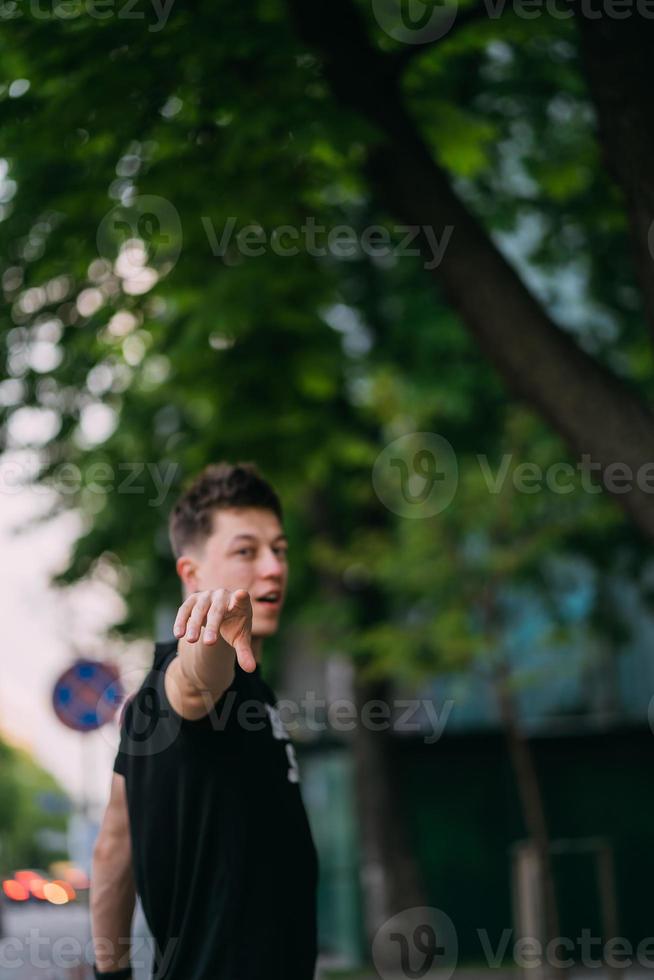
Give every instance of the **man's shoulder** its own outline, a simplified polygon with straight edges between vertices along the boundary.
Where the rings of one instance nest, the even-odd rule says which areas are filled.
[[[163,685],[164,674],[169,664],[176,656],[176,643],[155,643],[154,655],[149,667],[147,667],[140,683],[131,696],[130,700],[139,702],[152,696],[153,690],[160,690]]]
[[[170,656],[177,651],[178,642],[176,639],[155,642],[153,660],[151,668],[151,672],[157,670],[162,670],[168,661],[173,658]]]

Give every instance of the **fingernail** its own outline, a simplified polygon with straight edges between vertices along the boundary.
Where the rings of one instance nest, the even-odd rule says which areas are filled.
[[[212,641],[216,639],[216,633],[212,630],[205,630],[205,640],[210,641]]]

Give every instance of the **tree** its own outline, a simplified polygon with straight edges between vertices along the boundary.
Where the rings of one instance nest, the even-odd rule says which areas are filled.
[[[512,648],[517,631],[516,612],[535,594],[547,610],[549,624],[533,640],[552,660],[549,675],[564,674],[566,654],[580,643],[591,647],[604,634],[590,621],[583,623],[569,609],[570,594],[553,567],[555,557],[574,554],[571,541],[589,533],[609,532],[617,517],[612,508],[579,495],[536,494],[534,466],[544,474],[559,464],[562,446],[528,414],[518,410],[507,416],[504,437],[505,459],[511,459],[512,471],[501,476],[488,471],[489,460],[483,455],[459,457],[457,506],[447,506],[450,488],[444,487],[442,507],[434,516],[424,513],[421,520],[399,520],[390,532],[363,526],[346,552],[334,550],[330,555],[334,577],[358,566],[360,578],[389,598],[386,613],[365,629],[359,623],[345,642],[364,665],[365,675],[379,682],[391,675],[414,687],[443,672],[458,671],[483,680],[495,698],[497,716],[506,738],[525,835],[535,847],[539,863],[544,936],[547,940],[560,935],[558,902],[551,858],[549,822],[538,771],[517,697],[525,683],[542,684],[543,676],[526,681]],[[407,508],[395,482],[388,481],[397,509]],[[420,438],[416,438],[415,459],[420,451]]]
[[[40,868],[57,858],[67,856],[61,852],[54,852],[39,841],[39,832],[45,829],[63,832],[66,826],[66,812],[68,801],[61,788],[51,776],[34,763],[25,751],[13,748],[4,742],[0,742],[0,801],[0,838],[2,842],[1,858],[4,872],[9,873],[18,868]],[[61,804],[56,814],[47,814],[42,810],[40,797],[44,794],[59,800]]]

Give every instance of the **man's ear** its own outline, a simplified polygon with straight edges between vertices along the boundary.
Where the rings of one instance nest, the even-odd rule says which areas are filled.
[[[185,595],[198,591],[197,584],[197,561],[188,555],[181,555],[176,561],[176,571],[183,584]]]

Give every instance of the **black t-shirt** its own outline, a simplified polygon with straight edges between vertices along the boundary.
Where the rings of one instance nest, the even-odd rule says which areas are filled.
[[[259,665],[251,675],[236,665],[234,681],[203,719],[185,720],[171,707],[164,689],[164,670],[176,655],[177,641],[156,644],[154,666],[124,711],[120,747],[113,769],[125,776],[136,889],[157,948],[153,976],[157,980],[313,980],[316,956],[316,901],[318,858],[301,796],[295,753],[275,706],[275,695],[261,677]]]

